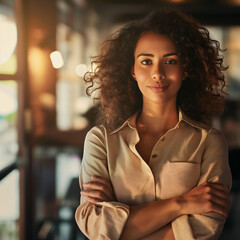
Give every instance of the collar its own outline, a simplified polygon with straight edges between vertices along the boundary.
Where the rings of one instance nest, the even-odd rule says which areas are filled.
[[[175,128],[181,125],[179,124],[182,123],[186,123],[190,125],[195,128],[202,129],[206,129],[208,128],[206,124],[193,120],[190,118],[179,108],[179,120]],[[140,112],[138,111],[124,122],[121,126],[112,131],[110,134],[113,134],[119,131],[125,127],[127,126],[131,129],[136,130],[136,121],[138,116]]]
[[[119,127],[112,131],[110,134],[113,134],[119,131],[125,127],[126,126],[127,126],[131,129],[135,130],[136,128],[136,121],[139,114],[139,111],[137,112],[128,119]]]
[[[209,128],[209,126],[207,126],[207,124],[200,122],[197,121],[190,118],[179,108],[179,120],[178,125],[180,122],[184,122],[190,125],[195,128],[201,129],[205,129],[205,130]]]

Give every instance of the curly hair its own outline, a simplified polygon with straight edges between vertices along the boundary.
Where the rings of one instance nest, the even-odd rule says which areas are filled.
[[[118,127],[128,118],[142,107],[142,95],[131,73],[134,65],[134,52],[138,41],[142,34],[146,32],[152,32],[168,36],[174,44],[178,53],[185,73],[187,78],[183,81],[177,96],[177,104],[186,115],[195,120],[202,122],[206,122],[214,115],[222,111],[224,106],[222,92],[225,85],[225,78],[223,72],[228,68],[223,66],[223,56],[219,54],[224,51],[220,47],[219,42],[210,38],[208,30],[191,17],[186,15],[175,9],[164,9],[153,12],[145,17],[144,19],[131,22],[111,36],[101,46],[99,55],[93,58],[92,62],[96,67],[94,72],[88,72],[83,79],[90,84],[87,89],[88,95],[92,95],[95,90],[99,89],[100,110],[99,108],[101,123],[112,129]]]

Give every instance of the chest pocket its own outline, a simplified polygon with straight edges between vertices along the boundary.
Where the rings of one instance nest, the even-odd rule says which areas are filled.
[[[165,199],[173,197],[178,196],[186,192],[187,192],[196,186],[199,180],[200,176],[200,164],[198,163],[177,161],[171,162],[170,163],[169,161],[164,164],[161,175],[161,199]]]

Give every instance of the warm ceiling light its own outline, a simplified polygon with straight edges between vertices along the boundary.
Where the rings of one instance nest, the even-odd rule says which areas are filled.
[[[17,41],[17,30],[16,25],[15,23],[10,21],[4,16],[0,14],[0,57],[0,64],[7,62],[7,61],[12,55],[16,47]]]
[[[81,77],[83,77],[88,70],[87,66],[84,64],[81,64],[77,65],[77,66],[75,70],[76,74]]]
[[[230,0],[230,3],[237,5],[240,5],[240,0]]]
[[[64,63],[62,55],[60,51],[55,51],[51,53],[50,56],[53,67],[57,69],[63,67]]]

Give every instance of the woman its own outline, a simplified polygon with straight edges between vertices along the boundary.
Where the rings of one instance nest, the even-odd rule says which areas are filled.
[[[94,61],[97,67],[95,72],[88,75],[85,80],[100,90],[101,111],[103,120],[101,126],[92,128],[86,136],[82,165],[80,174],[81,196],[81,203],[76,212],[76,220],[81,230],[89,239],[122,239],[126,240],[141,239],[218,239],[229,209],[229,192],[231,185],[231,176],[228,164],[226,142],[222,134],[209,126],[211,117],[221,110],[223,101],[220,93],[225,84],[223,72],[223,59],[219,54],[221,50],[217,41],[210,39],[208,31],[194,20],[175,10],[154,12],[142,20],[131,23],[122,29],[103,44],[100,54]]]

